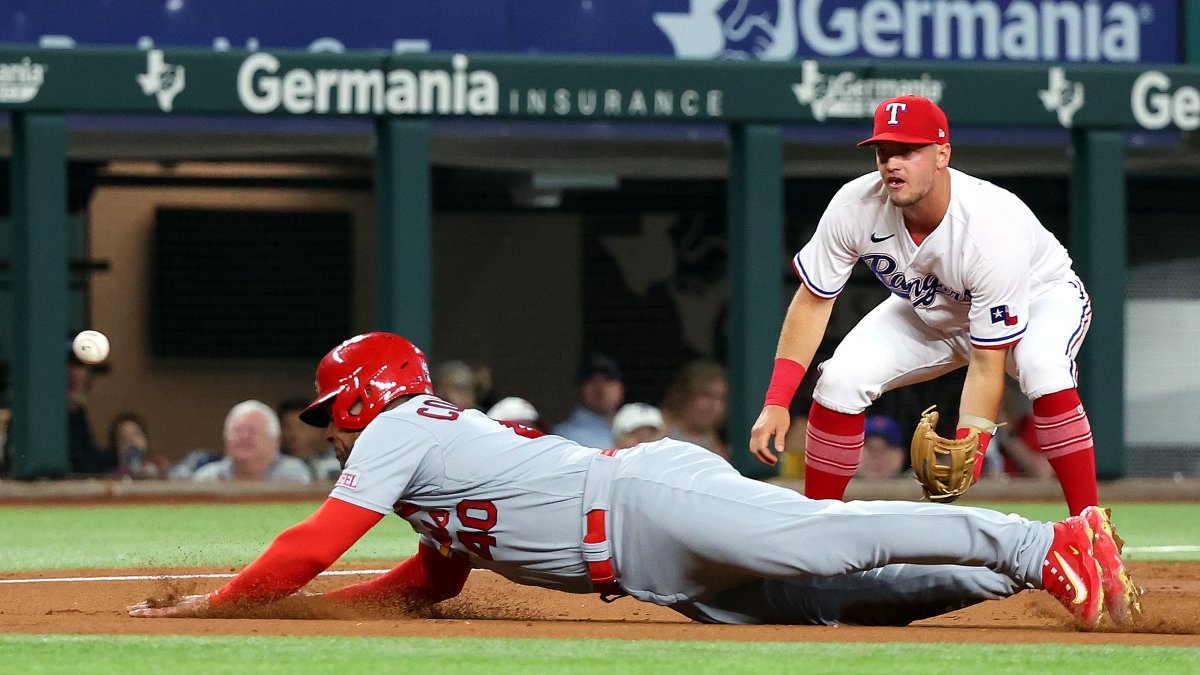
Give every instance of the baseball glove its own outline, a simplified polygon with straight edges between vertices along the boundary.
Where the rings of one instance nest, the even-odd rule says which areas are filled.
[[[936,429],[940,413],[935,411],[936,406],[932,406],[923,412],[912,439],[911,448],[911,461],[915,477],[922,486],[926,500],[945,504],[954,501],[968,489],[972,483],[978,448],[978,430],[972,429],[970,435],[962,439],[949,439],[939,436]]]

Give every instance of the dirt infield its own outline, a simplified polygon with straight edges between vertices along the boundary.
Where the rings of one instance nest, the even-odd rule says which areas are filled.
[[[1099,632],[1079,631],[1060,607],[1044,593],[1030,591],[1000,602],[989,602],[902,628],[755,626],[713,626],[693,623],[667,609],[624,598],[607,605],[594,596],[578,596],[515,585],[491,573],[474,572],[462,596],[442,604],[425,616],[386,614],[335,615],[307,601],[276,605],[264,618],[180,619],[133,619],[124,614],[125,605],[144,599],[207,591],[224,583],[222,578],[176,579],[160,575],[233,573],[233,568],[155,570],[135,569],[30,572],[0,574],[0,613],[5,633],[60,634],[312,635],[531,638],[585,638],[761,641],[1044,643],[1151,645],[1200,647],[1200,563],[1135,563],[1130,566],[1138,582],[1146,588],[1144,620],[1132,631],[1118,632],[1104,625]],[[317,578],[310,590],[323,591],[360,580],[358,575]],[[102,580],[97,577],[148,575],[156,578]],[[37,578],[45,581],[14,583],[10,580]],[[361,565],[338,567],[342,570],[369,569]]]

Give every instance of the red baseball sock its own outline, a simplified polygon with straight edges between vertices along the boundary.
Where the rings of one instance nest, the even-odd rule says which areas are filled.
[[[1093,441],[1089,422],[1076,390],[1072,388],[1043,396],[1033,401],[1035,432],[1041,451],[1052,467],[1058,479],[1071,515],[1078,515],[1084,508],[1097,504],[1098,496]]]
[[[805,453],[805,495],[812,499],[842,499],[847,485],[859,466],[865,435],[865,412],[852,415],[836,412],[814,402],[811,407],[807,427]]]

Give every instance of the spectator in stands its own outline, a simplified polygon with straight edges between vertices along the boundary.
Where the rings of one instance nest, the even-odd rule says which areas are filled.
[[[337,460],[335,449],[327,440],[325,430],[303,423],[298,415],[308,406],[309,400],[304,398],[292,398],[284,401],[277,407],[281,426],[281,452],[285,455],[298,458],[306,463],[315,481],[320,482],[329,482],[336,481],[342,471],[342,464]]]
[[[794,414],[791,419],[791,424],[785,438],[785,451],[780,457],[779,468],[781,477],[787,479],[802,479],[804,474],[804,468],[806,434],[808,422],[807,415],[807,409],[800,413]]]
[[[97,445],[89,417],[87,406],[87,398],[91,387],[94,367],[79,360],[68,342],[67,349],[68,361],[67,376],[68,454],[70,473],[90,475],[111,473],[116,470],[117,462],[116,457]]]
[[[1011,477],[1026,477],[1042,479],[1055,477],[1053,468],[1042,453],[1037,438],[1033,415],[1027,413],[1014,424],[998,429],[996,439],[1000,451],[998,454],[1001,461],[1000,472]]]
[[[667,436],[699,445],[728,460],[729,455],[722,436],[729,392],[729,387],[725,370],[720,364],[708,359],[696,359],[682,368],[668,390],[663,402],[662,411],[666,426]]]
[[[11,419],[11,408],[0,408],[0,475],[6,474],[8,470],[8,430]]]
[[[862,477],[870,479],[883,479],[897,477],[902,471],[907,463],[908,453],[904,447],[902,434],[899,424],[892,417],[884,415],[876,415],[865,418],[865,438],[863,452],[857,474]]]
[[[463,361],[454,360],[440,363],[430,372],[435,395],[463,409],[477,409],[476,386],[475,375],[470,367]]]
[[[491,367],[486,364],[473,366],[472,371],[475,388],[476,406],[481,410],[489,410],[498,403],[500,399],[494,384],[494,376]]]
[[[603,353],[592,353],[583,360],[576,372],[576,381],[579,403],[567,418],[554,427],[553,433],[586,446],[596,448],[612,448],[615,441],[611,428],[613,417],[624,401],[625,392],[622,374],[616,361]]]
[[[0,360],[0,476],[7,474],[9,468],[8,430],[11,419],[11,409],[8,397],[9,377],[10,366],[7,360]]]
[[[660,410],[656,407],[646,403],[637,402],[625,404],[621,407],[613,418],[612,431],[615,438],[615,448],[627,448],[638,444],[663,439],[666,435],[665,424]]]
[[[534,406],[526,399],[510,396],[500,400],[487,411],[487,416],[497,421],[518,424],[545,433],[547,429],[541,416]]]
[[[109,426],[108,439],[109,454],[117,458],[116,474],[133,478],[159,478],[167,473],[167,464],[164,458],[151,451],[146,424],[140,416],[132,412],[123,412],[114,417]]]
[[[202,466],[221,460],[221,454],[207,449],[192,449],[183,458],[169,468],[166,475],[166,479],[177,480],[189,480]]]
[[[227,415],[224,426],[225,455],[222,459],[202,466],[191,476],[194,481],[219,481],[232,480],[255,481],[289,481],[304,484],[312,482],[312,476],[306,464],[298,458],[283,455],[280,451],[281,425],[276,412],[269,406],[257,400],[248,400],[235,405]]]
[[[1010,380],[1006,380],[1005,390],[997,419],[998,427],[994,440],[999,452],[986,455],[986,461],[990,461],[983,471],[991,475],[1000,474],[1011,477],[1051,478],[1055,476],[1053,468],[1043,454],[1037,436],[1032,407],[1028,400]]]

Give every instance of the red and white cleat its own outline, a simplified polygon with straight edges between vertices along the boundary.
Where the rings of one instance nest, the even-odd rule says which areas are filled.
[[[1106,608],[1115,623],[1119,626],[1128,626],[1142,613],[1138,590],[1129,575],[1120,557],[1124,542],[1116,533],[1111,524],[1111,511],[1092,506],[1085,509],[1080,515],[1087,523],[1094,533],[1093,546],[1094,555],[1100,565],[1102,572],[1101,576]]]
[[[1090,628],[1095,628],[1100,622],[1105,604],[1102,577],[1102,569],[1094,554],[1093,547],[1094,532],[1084,517],[1080,515],[1071,517],[1054,525],[1054,539],[1042,568],[1043,588],[1058,600],[1082,623]]]

